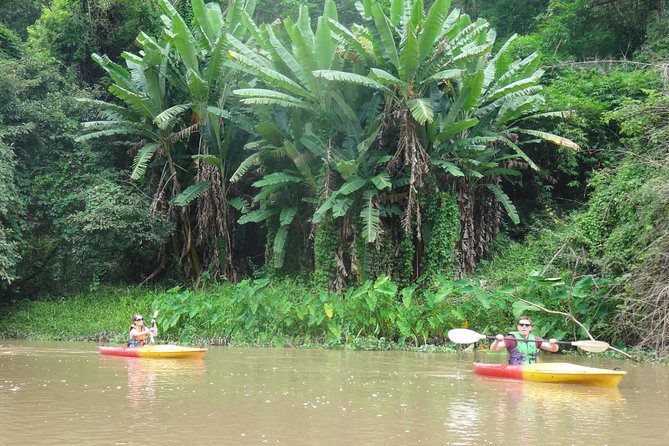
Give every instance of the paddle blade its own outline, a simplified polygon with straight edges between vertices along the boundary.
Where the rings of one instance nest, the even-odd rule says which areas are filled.
[[[474,343],[486,338],[486,336],[469,329],[458,328],[449,330],[448,337],[452,342],[460,344],[465,344]]]
[[[610,348],[609,344],[602,341],[589,340],[585,341],[579,341],[571,342],[571,345],[575,346],[581,349],[589,352],[598,353],[603,352]]]

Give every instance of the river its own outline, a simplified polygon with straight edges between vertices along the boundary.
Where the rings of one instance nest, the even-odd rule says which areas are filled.
[[[545,361],[567,361],[589,366],[606,368],[621,367],[629,373],[616,390],[586,386],[509,381],[475,376],[470,367],[475,354],[335,351],[293,349],[211,348],[202,360],[130,358],[100,356],[94,344],[0,340],[0,445],[155,445],[176,444],[329,446],[346,445],[609,445],[667,445],[663,420],[669,406],[669,366],[585,356],[544,355]]]

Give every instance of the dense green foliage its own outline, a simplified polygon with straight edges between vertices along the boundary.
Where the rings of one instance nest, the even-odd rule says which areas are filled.
[[[649,346],[665,356],[669,351],[667,288],[667,131],[666,58],[669,53],[666,1],[522,0],[254,1],[0,0],[0,291],[5,302],[152,281],[181,287],[154,297],[131,291],[140,307],[160,306],[165,334],[171,339],[275,343],[318,342],[350,346],[373,339],[417,345],[442,342],[448,327],[467,325],[480,330],[504,330],[510,318],[531,310],[543,332],[568,336],[564,319],[529,309],[520,297],[573,315],[604,340]],[[25,301],[1,323],[4,334],[38,335],[15,327],[44,310],[44,326],[57,328],[52,305]],[[105,337],[127,321],[118,312],[115,319],[81,332],[46,330],[43,336]],[[101,293],[98,300],[119,307],[130,315],[133,299]],[[68,303],[80,310],[96,297],[78,295]]]
[[[76,70],[83,79],[92,83],[98,80],[101,73],[91,59],[91,54],[95,52],[107,54],[116,59],[125,50],[131,47],[140,29],[151,33],[157,29],[158,15],[154,0],[145,1],[123,0],[53,0],[43,8],[40,17],[29,29],[30,43],[41,55],[53,58]]]
[[[174,342],[226,344],[296,345],[324,344],[336,348],[401,348],[445,344],[447,329],[457,326],[471,326],[490,333],[504,331],[514,314],[531,314],[537,325],[537,336],[550,334],[564,339],[584,336],[574,324],[566,324],[562,316],[544,314],[537,308],[515,299],[518,294],[535,302],[564,311],[571,311],[589,329],[600,333],[609,328],[612,302],[601,296],[601,282],[586,277],[570,285],[557,278],[549,279],[531,277],[516,286],[490,290],[473,281],[437,278],[431,286],[420,291],[415,286],[400,288],[385,275],[373,281],[368,281],[341,294],[319,291],[292,281],[246,280],[234,285],[211,287],[205,291],[182,290],[178,287],[155,293],[133,289],[109,291],[100,290],[96,295],[78,295],[69,302],[58,300],[20,303],[0,324],[0,336],[126,342],[130,315],[137,312],[149,313],[159,308],[158,324],[161,339]]]

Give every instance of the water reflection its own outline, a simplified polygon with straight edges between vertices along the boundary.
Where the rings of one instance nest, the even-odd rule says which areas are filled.
[[[194,377],[202,377],[206,375],[206,364],[204,359],[176,359],[142,358],[108,357],[100,356],[101,366],[116,369],[126,368],[127,374],[127,399],[132,409],[137,409],[153,403],[162,396],[166,396],[174,390],[179,390],[192,381]]]
[[[614,429],[619,422],[621,413],[624,412],[626,402],[617,388],[610,388],[503,380],[474,375],[473,380],[475,391],[465,399],[452,399],[448,409],[448,417],[445,423],[450,433],[454,433],[467,444],[476,444],[487,442],[506,444],[570,444],[566,432],[574,431],[573,426],[577,422],[579,432],[587,431],[591,440],[600,438],[604,441],[610,429]]]

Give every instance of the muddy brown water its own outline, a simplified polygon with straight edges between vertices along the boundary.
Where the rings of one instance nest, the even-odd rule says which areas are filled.
[[[211,348],[203,360],[128,358],[100,356],[95,344],[15,341],[0,340],[0,445],[152,445],[179,444],[198,445],[398,445],[669,445],[665,422],[669,405],[669,366],[593,357],[546,355],[544,361],[568,361],[584,365],[607,368],[620,367],[629,372],[617,389],[510,381],[475,376],[470,369],[474,354],[334,351],[291,349]],[[488,355],[489,362],[499,362],[499,355]]]

